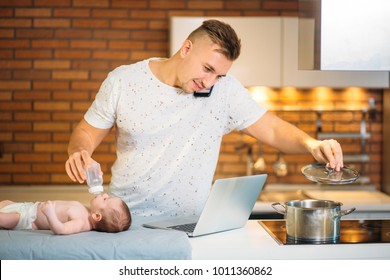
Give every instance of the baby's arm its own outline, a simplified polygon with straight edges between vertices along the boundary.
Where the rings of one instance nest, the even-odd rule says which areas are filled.
[[[50,228],[55,234],[61,234],[63,235],[77,233],[81,231],[82,231],[83,220],[79,219],[72,219],[64,223],[59,220],[55,209],[55,203],[49,200],[49,201],[43,203],[42,208],[41,208],[43,213],[46,217]]]

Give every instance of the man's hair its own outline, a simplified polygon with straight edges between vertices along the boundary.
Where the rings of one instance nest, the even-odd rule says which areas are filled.
[[[130,211],[126,203],[122,199],[121,201],[120,209],[108,208],[104,209],[102,215],[102,219],[95,224],[95,230],[97,231],[113,233],[119,232],[123,231],[128,230],[131,224],[132,220]]]
[[[232,61],[233,61],[239,57],[241,46],[241,41],[234,30],[229,24],[216,20],[211,19],[203,22],[201,26],[194,30],[187,38],[193,42],[195,42],[196,38],[206,35],[210,38],[212,42],[216,44],[220,47],[217,51],[223,54],[227,58]]]

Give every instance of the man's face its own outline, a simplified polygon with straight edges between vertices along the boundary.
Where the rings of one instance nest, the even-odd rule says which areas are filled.
[[[233,62],[229,60],[222,54],[216,51],[218,49],[218,45],[212,43],[210,39],[206,37],[199,38],[193,43],[188,40],[183,44],[181,51],[182,61],[179,66],[178,73],[178,78],[175,86],[181,87],[184,92],[189,93],[209,88],[215,84],[218,80],[220,78],[226,75]]]

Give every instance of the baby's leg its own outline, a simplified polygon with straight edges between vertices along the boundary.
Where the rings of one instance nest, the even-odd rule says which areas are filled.
[[[10,200],[2,200],[4,201],[0,201],[0,209],[10,204],[16,203]]]
[[[19,213],[1,213],[0,211],[0,229],[12,229],[17,225],[19,221],[20,215]],[[5,200],[0,202],[0,209],[10,204],[14,203],[14,202],[9,200]]]
[[[0,213],[0,229],[11,229],[15,228],[19,221],[20,214],[18,213]]]

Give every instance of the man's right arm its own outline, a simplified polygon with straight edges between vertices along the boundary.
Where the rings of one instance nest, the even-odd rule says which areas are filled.
[[[76,127],[71,135],[68,147],[68,153],[69,157],[65,164],[66,171],[71,180],[75,182],[83,183],[86,179],[86,175],[84,170],[84,166],[89,164],[92,160],[91,157],[93,152],[101,142],[108,133],[109,133],[110,129],[102,129],[96,128],[87,123],[83,118]]]

